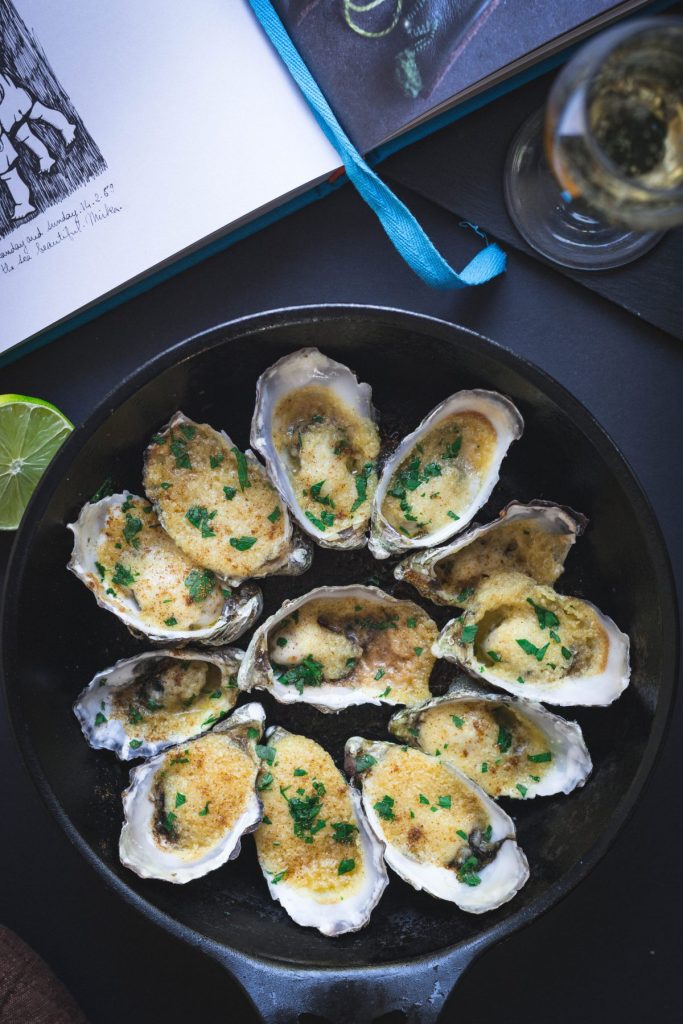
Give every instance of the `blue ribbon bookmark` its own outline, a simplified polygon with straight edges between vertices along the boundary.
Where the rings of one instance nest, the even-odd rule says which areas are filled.
[[[311,107],[321,128],[342,159],[348,178],[379,219],[387,235],[401,256],[426,284],[442,290],[482,284],[503,272],[506,266],[506,255],[496,244],[489,244],[472,259],[460,273],[455,272],[433,244],[411,212],[366,163],[344,131],[291,39],[269,0],[249,0],[250,6]]]

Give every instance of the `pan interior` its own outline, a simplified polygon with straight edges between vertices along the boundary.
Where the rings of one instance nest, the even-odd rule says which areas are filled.
[[[9,593],[4,659],[10,707],[21,745],[91,857],[113,871],[131,891],[201,935],[252,954],[299,962],[344,966],[378,963],[426,954],[472,938],[543,900],[609,830],[616,809],[625,800],[668,692],[661,681],[671,674],[675,637],[666,635],[672,611],[664,558],[652,518],[620,456],[575,403],[516,358],[467,332],[408,316],[336,310],[327,315],[281,315],[260,328],[234,326],[190,342],[175,362],[143,384],[96,426],[87,426],[70,448],[68,468],[62,455],[49,475],[22,532]],[[477,518],[487,522],[511,499],[543,498],[569,505],[590,516],[588,532],[575,546],[557,588],[592,600],[632,636],[633,683],[612,708],[561,710],[581,723],[596,768],[586,787],[570,796],[504,803],[513,816],[532,870],[529,883],[512,902],[481,919],[417,892],[394,876],[367,929],[334,941],[295,925],[268,895],[249,836],[238,859],[198,881],[180,886],[141,880],[120,866],[117,853],[123,791],[129,770],[108,753],[88,748],[71,711],[72,701],[95,672],[121,658],[148,648],[105,611],[66,569],[72,537],[64,528],[107,476],[116,488],[141,492],[141,456],[147,438],[179,408],[192,418],[225,429],[242,449],[247,446],[256,377],[277,358],[304,345],[314,345],[353,368],[372,388],[384,439],[395,443],[446,395],[463,388],[486,387],[502,391],[517,403],[526,421],[524,436],[512,447],[492,499]],[[392,579],[393,560],[378,563],[365,551],[347,553],[316,549],[312,569],[300,578],[274,577],[263,581],[266,614],[315,586],[371,581],[422,604],[441,626],[450,616]],[[383,738],[390,710],[360,707],[328,716],[304,706],[286,708],[264,697],[268,722],[315,737],[340,761],[345,739],[351,734]],[[432,678],[434,692],[441,692],[454,675],[454,667],[439,664]]]

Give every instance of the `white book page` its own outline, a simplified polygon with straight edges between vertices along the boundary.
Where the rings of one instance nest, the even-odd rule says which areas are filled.
[[[17,344],[213,234],[332,172],[341,162],[244,0],[59,0],[0,0],[0,352]]]

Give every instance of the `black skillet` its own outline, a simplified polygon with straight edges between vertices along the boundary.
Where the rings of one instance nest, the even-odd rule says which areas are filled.
[[[296,1021],[305,1010],[335,1023],[365,1024],[390,1010],[402,1010],[408,1020],[435,1021],[456,980],[474,958],[495,941],[535,919],[576,885],[607,850],[638,798],[662,740],[671,705],[677,659],[675,597],[668,559],[654,515],[624,459],[588,412],[556,382],[512,353],[462,328],[405,312],[349,306],[282,310],[230,323],[177,345],[130,376],[68,440],[41,481],[15,540],[3,602],[2,666],[9,709],[17,738],[36,784],[70,838],[112,887],[151,919],[219,960],[244,986],[266,1024]],[[474,386],[498,389],[517,402],[527,429],[504,463],[501,481],[480,519],[492,518],[509,499],[544,498],[570,505],[590,516],[590,527],[571,554],[560,589],[590,598],[632,636],[633,683],[609,709],[566,709],[582,726],[596,768],[585,788],[568,797],[508,802],[531,866],[531,880],[512,902],[481,918],[417,892],[394,876],[366,930],[334,940],[295,925],[269,897],[249,838],[238,861],[184,887],[140,879],[120,867],[116,852],[121,819],[120,795],[129,771],[108,753],[87,748],[71,710],[73,698],[97,670],[143,648],[65,569],[72,541],[64,527],[108,475],[117,488],[140,489],[141,454],[148,437],[177,409],[226,429],[241,447],[247,446],[256,377],[278,357],[307,344],[349,364],[371,387],[388,445],[413,428],[427,411],[453,391]],[[312,569],[301,578],[271,578],[263,584],[266,612],[315,586],[377,580],[390,592],[416,597],[392,579],[392,563],[374,561],[366,552],[339,553],[317,549]],[[268,720],[316,737],[338,758],[349,734],[383,737],[390,710],[358,708],[327,716],[305,707],[284,707],[264,698]],[[444,688],[453,671],[441,663],[434,672],[433,689]],[[440,624],[449,616],[425,604]]]

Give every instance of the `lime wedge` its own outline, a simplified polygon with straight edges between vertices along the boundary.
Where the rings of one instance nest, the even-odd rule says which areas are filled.
[[[0,529],[9,530],[17,528],[30,497],[46,467],[73,428],[73,424],[57,408],[45,401],[20,395],[0,395]]]

